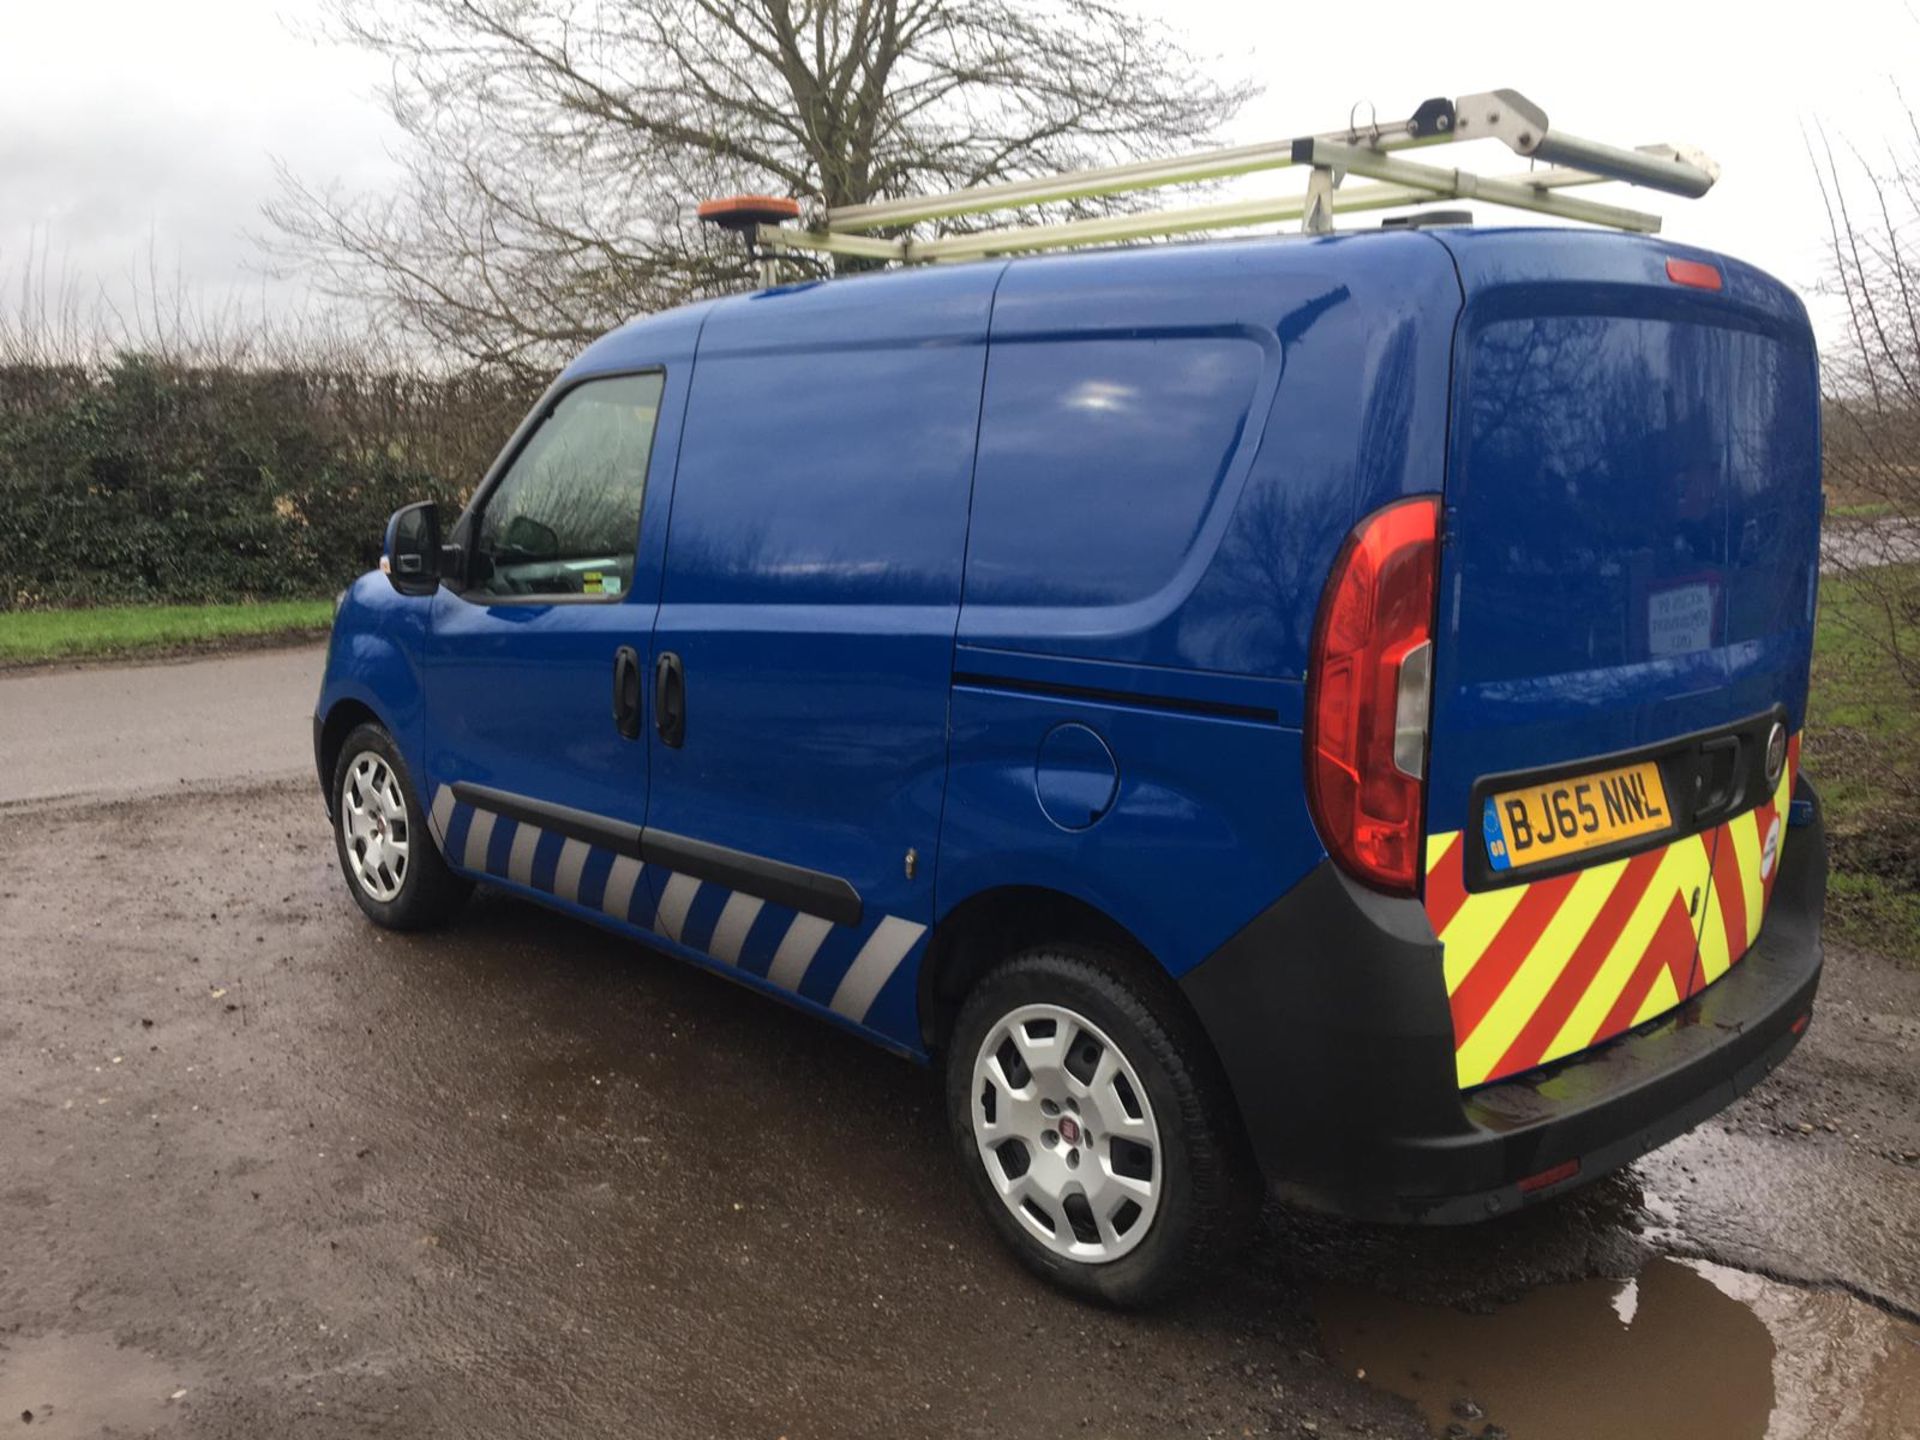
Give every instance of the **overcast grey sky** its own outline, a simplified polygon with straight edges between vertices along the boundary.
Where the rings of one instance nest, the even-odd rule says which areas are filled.
[[[1604,193],[1666,214],[1668,235],[1750,259],[1806,291],[1819,278],[1825,222],[1802,134],[1817,121],[1871,150],[1903,119],[1892,80],[1920,60],[1920,21],[1905,0],[1833,0],[1819,5],[1635,0],[1501,9],[1378,0],[1361,8],[1200,0],[1147,0],[1199,50],[1267,85],[1227,138],[1241,140],[1309,132],[1343,122],[1355,101],[1370,101],[1383,119],[1406,115],[1421,98],[1509,86],[1528,92],[1563,127],[1620,143],[1678,140],[1705,148],[1724,165],[1724,180],[1707,199],[1690,203],[1609,186]],[[313,41],[320,0],[65,0],[0,0],[0,275],[10,309],[30,268],[83,295],[125,300],[153,262],[169,287],[180,280],[204,303],[287,309],[303,302],[299,286],[264,278],[251,240],[279,158],[310,180],[375,189],[391,178],[393,131],[373,96],[384,70],[373,59]],[[1808,297],[1825,337],[1838,330],[1832,304]],[[1460,161],[1495,173],[1514,164],[1497,153]],[[1246,189],[1300,185],[1285,173],[1248,182]]]

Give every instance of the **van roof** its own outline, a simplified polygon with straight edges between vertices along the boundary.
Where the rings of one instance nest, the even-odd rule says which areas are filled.
[[[1478,281],[1491,284],[1495,268],[1504,268],[1513,279],[1584,279],[1597,283],[1642,283],[1659,279],[1667,257],[1694,258],[1740,279],[1749,303],[1783,318],[1805,323],[1802,304],[1790,289],[1763,272],[1719,254],[1656,237],[1567,226],[1450,226],[1349,229],[1326,235],[1285,234],[1199,239],[1049,252],[1019,258],[1017,268],[1035,284],[1054,279],[1061,288],[1077,288],[1116,270],[1162,272],[1167,283],[1244,282],[1249,271],[1392,266],[1396,254],[1414,264],[1412,250],[1438,245],[1457,258],[1471,256]],[[759,308],[805,294],[814,297],[807,309],[823,344],[843,343],[860,337],[834,329],[842,323],[859,332],[855,314],[883,310],[895,312],[889,332],[901,334],[903,314],[922,313],[935,330],[941,300],[956,284],[971,289],[983,271],[1001,273],[1017,263],[1006,256],[931,266],[907,266],[771,286],[736,295],[704,299],[633,320],[602,337],[566,368],[568,375],[605,372],[690,359],[708,317],[723,309]],[[823,304],[825,291],[845,304]]]

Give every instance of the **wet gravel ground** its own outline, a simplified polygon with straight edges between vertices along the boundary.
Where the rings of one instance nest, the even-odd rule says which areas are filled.
[[[1261,1243],[1172,1309],[1143,1317],[1102,1313],[1052,1295],[1004,1258],[965,1195],[946,1151],[934,1078],[737,987],[521,902],[484,895],[451,932],[396,938],[366,924],[345,895],[310,781],[106,803],[0,808],[0,1429],[36,1434],[509,1436],[1424,1435],[1415,1409],[1327,1359],[1315,1306],[1330,1285],[1481,1310],[1545,1282],[1633,1274],[1668,1253],[1843,1291],[1899,1315],[1920,1310],[1920,977],[1853,952],[1834,952],[1815,1025],[1794,1060],[1732,1112],[1625,1174],[1506,1221],[1467,1230],[1411,1231],[1273,1214]]]

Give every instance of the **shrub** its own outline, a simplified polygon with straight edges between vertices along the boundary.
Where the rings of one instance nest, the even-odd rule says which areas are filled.
[[[376,560],[384,521],[393,508],[419,498],[458,504],[467,495],[533,397],[527,380],[479,371],[437,376],[348,364],[253,366],[123,352],[98,365],[21,359],[0,366],[0,610],[57,605],[307,596],[329,593]]]

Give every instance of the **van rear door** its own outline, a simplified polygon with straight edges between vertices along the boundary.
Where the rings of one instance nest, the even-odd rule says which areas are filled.
[[[1666,1011],[1737,962],[1757,930],[1780,846],[1792,765],[1769,780],[1765,753],[1776,722],[1796,755],[1808,678],[1820,508],[1816,356],[1802,306],[1783,286],[1741,264],[1635,237],[1567,231],[1458,231],[1441,236],[1459,266],[1466,301],[1458,328],[1440,579],[1429,773],[1426,906],[1444,945],[1460,1084],[1471,1087],[1576,1052]]]

